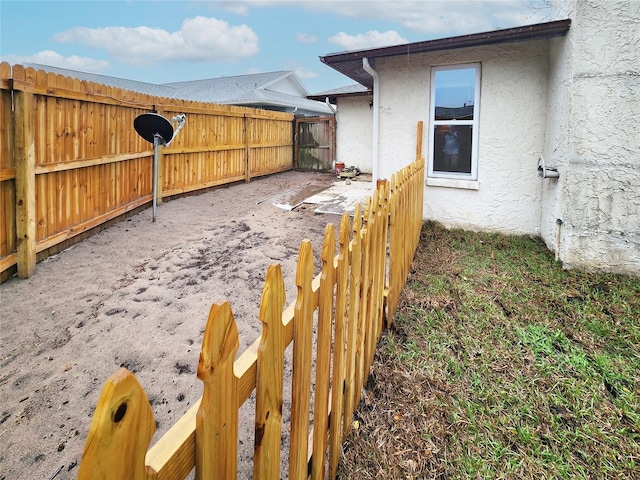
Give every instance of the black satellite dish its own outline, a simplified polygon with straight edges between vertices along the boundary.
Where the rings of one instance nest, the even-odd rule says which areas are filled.
[[[166,118],[159,114],[155,113],[146,113],[141,115],[140,115],[134,119],[134,127],[139,135],[150,143],[154,144],[154,139],[156,135],[160,135],[163,144],[167,144],[172,140],[173,134],[173,128],[170,122]]]
[[[185,118],[184,114],[173,117],[173,122],[178,122],[179,126],[175,133],[172,124],[164,117],[157,113],[144,113],[134,119],[134,128],[141,137],[154,145],[153,172],[153,221],[155,222],[156,218],[156,214],[158,190],[158,150],[161,145],[166,147],[172,142],[174,137],[184,124]]]

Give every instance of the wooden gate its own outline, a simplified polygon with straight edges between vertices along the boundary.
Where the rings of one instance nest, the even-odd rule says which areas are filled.
[[[336,144],[336,138],[335,118],[332,116],[324,117],[298,117],[295,119],[294,162],[294,167],[299,170],[329,171],[333,169],[333,165],[335,160]]]

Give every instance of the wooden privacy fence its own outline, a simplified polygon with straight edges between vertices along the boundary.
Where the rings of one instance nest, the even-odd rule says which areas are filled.
[[[195,466],[196,479],[236,479],[238,436],[238,408],[256,391],[253,479],[280,479],[284,367],[284,350],[293,341],[293,362],[288,462],[288,479],[319,479],[335,477],[340,457],[341,445],[352,426],[352,418],[367,379],[385,319],[390,324],[393,310],[388,292],[400,292],[418,243],[422,222],[422,203],[424,160],[420,159],[396,174],[367,200],[363,216],[358,205],[352,224],[349,214],[343,214],[339,228],[337,253],[334,226],[327,224],[321,255],[322,270],[315,278],[312,245],[307,239],[301,243],[296,274],[297,296],[285,309],[285,289],[280,265],[271,265],[268,269],[258,316],[263,324],[262,335],[236,359],[239,344],[237,328],[228,302],[211,306],[196,374],[204,384],[202,398],[147,451],[156,423],[146,395],[132,373],[122,368],[106,381],[92,420],[78,474],[78,479],[184,479]],[[312,364],[315,364],[315,380],[312,384]],[[312,403],[314,419],[309,423]]]
[[[187,115],[185,127],[167,149],[160,148],[158,198],[185,193],[283,171],[293,168],[293,115],[284,113],[241,107],[185,101],[142,94],[32,69],[0,63],[0,269],[0,278],[5,279],[16,269],[20,277],[27,278],[34,272],[37,258],[46,257],[49,250],[65,248],[70,239],[130,211],[149,204],[152,199],[152,180],[153,146],[138,136],[133,127],[133,120],[140,114],[155,111],[168,118],[183,113]]]

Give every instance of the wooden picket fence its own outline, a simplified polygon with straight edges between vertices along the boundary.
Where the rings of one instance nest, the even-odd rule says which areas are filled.
[[[419,159],[395,174],[367,199],[363,213],[358,205],[352,221],[348,214],[342,215],[336,247],[335,228],[331,223],[326,226],[321,256],[322,270],[315,278],[312,244],[307,239],[301,243],[296,272],[297,295],[293,302],[285,307],[285,288],[280,265],[268,267],[259,313],[263,326],[262,335],[236,359],[239,344],[237,328],[228,301],[211,306],[196,374],[204,384],[202,397],[148,450],[149,444],[155,431],[154,417],[144,391],[132,373],[122,368],[107,380],[93,416],[78,474],[78,479],[185,479],[195,467],[195,479],[235,479],[237,474],[238,410],[254,391],[255,397],[254,479],[280,479],[284,366],[285,349],[293,341],[293,362],[288,462],[288,479],[314,479],[335,478],[340,458],[341,444],[352,427],[352,418],[368,376],[382,329],[391,324],[398,293],[404,284],[419,238],[422,222],[424,159]],[[312,363],[316,366],[312,392]],[[309,422],[313,395],[313,420]]]
[[[21,278],[27,278],[35,272],[36,261],[67,247],[80,236],[152,201],[152,182],[153,146],[141,138],[132,127],[137,115],[154,111],[168,118],[178,114],[187,114],[187,123],[168,148],[159,148],[159,204],[163,198],[293,169],[293,115],[250,108],[185,101],[142,94],[24,67],[0,63],[0,275],[1,282],[16,271]]]

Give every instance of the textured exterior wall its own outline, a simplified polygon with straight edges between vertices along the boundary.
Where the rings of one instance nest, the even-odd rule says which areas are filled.
[[[390,179],[392,174],[415,160],[417,135],[417,121],[424,121],[425,137],[428,126],[430,87],[430,73],[425,56],[421,55],[412,55],[407,57],[395,57],[384,59],[377,59],[374,67],[378,73],[380,86],[380,102],[381,108],[379,114],[380,123],[379,140],[379,163],[378,178],[383,179]]]
[[[337,129],[336,145],[337,153],[337,161],[345,163],[346,167],[354,166],[358,168],[364,173],[372,173],[372,109],[368,103],[373,100],[371,96],[356,96],[354,97],[343,97],[337,98],[337,111],[336,115]]]
[[[640,275],[640,27],[640,3],[635,0],[573,0],[555,3],[554,15],[569,15],[572,19],[572,25],[565,43],[554,48],[551,62],[553,88],[550,92],[549,117],[557,119],[549,127],[545,148],[546,158],[557,165],[561,175],[555,185],[544,186],[542,225],[544,241],[552,248],[558,248],[558,255],[566,267]],[[556,239],[556,217],[563,220],[558,243]]]
[[[462,228],[528,234],[539,234],[542,183],[537,175],[537,161],[543,149],[547,103],[549,42],[545,40],[517,44],[468,49],[378,60],[375,67],[380,76],[380,92],[382,109],[380,117],[380,178],[389,178],[390,174],[415,158],[417,120],[424,121],[423,154],[427,159],[430,147],[429,138],[430,66],[481,62],[481,83],[479,119],[478,181],[469,188],[455,188],[439,186],[425,186],[424,217]]]
[[[438,186],[425,186],[424,217],[462,228],[540,235],[565,267],[640,275],[640,27],[640,0],[552,0],[552,19],[572,18],[572,25],[566,37],[530,42],[379,59],[374,66],[380,77],[380,97],[379,178],[390,178],[391,174],[415,158],[417,121],[424,121],[423,156],[429,158],[429,133],[430,70],[432,66],[480,62],[482,70],[479,119],[478,181]],[[342,101],[345,108],[338,115],[338,156],[360,157],[355,151],[365,146],[367,158],[371,156],[371,137],[364,132],[372,127],[372,112]],[[542,152],[547,165],[558,169],[560,178],[540,180],[537,175],[537,164]]]

